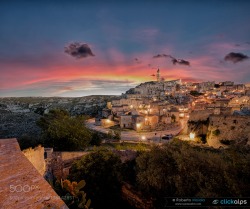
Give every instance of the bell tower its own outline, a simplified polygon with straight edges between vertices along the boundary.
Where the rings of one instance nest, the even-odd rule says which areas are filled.
[[[157,74],[157,82],[160,82],[161,80],[160,75],[160,71],[158,67]]]

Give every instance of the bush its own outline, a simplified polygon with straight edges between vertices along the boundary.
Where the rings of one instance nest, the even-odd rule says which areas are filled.
[[[100,136],[101,135],[96,132],[95,132],[93,133],[92,134],[92,138],[90,142],[90,145],[96,146],[100,146],[102,141],[102,137]]]
[[[121,132],[117,130],[109,130],[107,136],[110,140],[111,139],[120,140],[121,138]]]
[[[87,155],[83,156],[81,160],[75,162],[72,166],[69,177],[72,181],[79,181],[83,178],[86,182],[86,187],[84,189],[89,196],[93,203],[93,208],[104,208],[104,206],[108,206],[108,208],[114,208],[116,201],[120,199],[121,181],[121,170],[122,164],[120,158],[115,154],[111,151],[107,150],[102,150],[98,150],[93,152]]]
[[[200,93],[197,91],[190,91],[190,95],[197,97],[198,96],[202,95],[202,93]]]
[[[221,135],[220,134],[220,130],[218,129],[215,130],[211,133],[215,136]]]
[[[161,147],[154,147],[150,152],[144,152],[136,159],[137,183],[141,192],[156,200],[154,204],[156,208],[160,208],[164,206],[164,197],[181,197],[185,196],[200,197],[221,197],[226,196],[231,197],[244,196],[249,192],[250,184],[250,174],[249,169],[250,164],[246,159],[250,158],[249,151],[240,157],[237,150],[232,151],[228,150],[216,150],[211,148],[207,149],[199,147],[193,147],[186,142],[176,141],[171,142]],[[244,184],[239,184],[241,178],[244,178]]]

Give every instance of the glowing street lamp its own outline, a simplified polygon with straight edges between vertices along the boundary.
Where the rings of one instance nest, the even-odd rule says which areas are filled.
[[[183,118],[184,117],[184,113],[180,113],[179,116],[179,117]]]
[[[190,139],[194,140],[195,136],[195,133],[191,132],[189,136]]]
[[[143,136],[140,138],[144,141],[147,139],[145,138],[147,137]]]
[[[139,124],[138,122],[136,125],[136,129],[138,132],[141,126],[140,122]]]

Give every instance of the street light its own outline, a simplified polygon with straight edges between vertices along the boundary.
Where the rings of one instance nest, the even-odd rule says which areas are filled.
[[[139,131],[139,129],[141,126],[140,122],[139,124],[138,122],[136,125],[136,130]]]
[[[184,117],[184,113],[180,113],[179,116],[179,117],[183,118]]]
[[[189,136],[190,139],[194,140],[195,136],[195,133],[191,132]]]

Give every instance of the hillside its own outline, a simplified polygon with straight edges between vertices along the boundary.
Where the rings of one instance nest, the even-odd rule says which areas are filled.
[[[0,138],[9,138],[16,137],[18,138],[23,135],[31,135],[35,137],[40,135],[40,129],[36,125],[36,121],[45,113],[52,109],[60,108],[69,111],[71,115],[89,115],[93,116],[97,115],[100,110],[105,107],[107,102],[115,98],[119,98],[117,96],[95,95],[93,96],[79,97],[75,98],[55,97],[12,97],[0,98]]]

